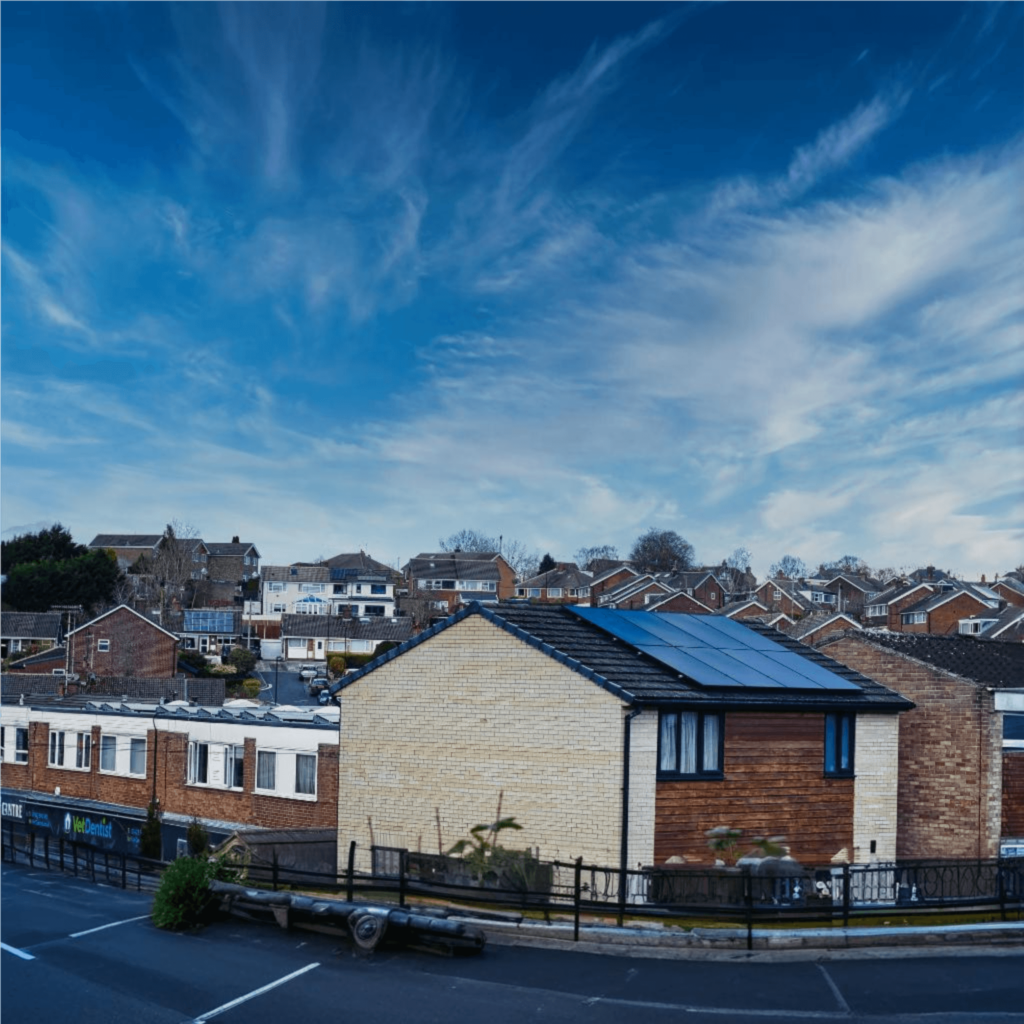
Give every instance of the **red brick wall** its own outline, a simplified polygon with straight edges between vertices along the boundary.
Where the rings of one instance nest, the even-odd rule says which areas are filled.
[[[724,597],[722,589],[719,583],[713,579],[707,579],[694,589],[694,596],[703,604],[713,609],[717,609],[722,607],[724,603]]]
[[[596,584],[591,586],[590,604],[595,607],[599,606],[599,596],[607,591],[616,587],[629,578],[635,578],[636,573],[626,567],[613,573],[605,579]]]
[[[1024,595],[1003,583],[992,584],[992,589],[1009,604],[1020,607],[1024,605]]]
[[[68,637],[69,670],[84,677],[91,673],[101,676],[122,676],[166,678],[175,676],[177,668],[177,639],[125,608],[120,608]],[[109,651],[105,652],[98,650],[99,640],[109,640]]]
[[[1009,838],[1024,838],[1024,751],[1003,752],[1002,761],[1003,766],[1002,777],[1002,836]]]
[[[983,686],[972,684],[890,651],[873,647],[867,640],[856,636],[825,643],[822,652],[909,698],[918,706],[900,716],[897,821],[897,856],[908,858],[984,858],[997,856],[1001,827],[1001,733],[998,715],[994,715],[992,697]]]
[[[88,772],[48,767],[49,726],[37,721],[29,725],[29,764],[3,764],[3,785],[12,789],[52,793],[59,785],[61,797],[96,800],[145,809],[154,793],[153,777],[156,770],[155,792],[163,812],[276,828],[336,827],[338,806],[338,749],[336,744],[318,744],[317,800],[311,801],[254,794],[256,751],[256,740],[245,739],[244,788],[241,792],[186,785],[188,735],[181,733],[147,731],[147,772],[144,780],[99,772],[100,726],[93,727],[92,767]]]
[[[684,593],[681,593],[674,596],[669,600],[658,607],[658,612],[672,612],[692,614],[708,614],[708,610],[696,601],[696,599]]]
[[[991,611],[984,603],[971,595],[961,594],[932,611],[929,616],[928,632],[936,635],[957,634],[959,630],[959,620],[965,618],[985,612]]]
[[[826,863],[844,847],[853,855],[854,779],[824,778],[824,718],[822,714],[753,714],[731,713],[725,716],[724,751],[724,780],[658,781],[656,788],[655,827],[655,863],[662,863],[675,854],[697,863],[713,863],[715,855],[707,846],[706,830],[723,825],[742,829],[745,835],[785,835],[793,856],[805,864]]]
[[[923,587],[917,589],[889,605],[887,625],[890,630],[897,632],[905,631],[907,627],[902,626],[901,612],[905,609],[926,599],[932,592],[930,588]]]

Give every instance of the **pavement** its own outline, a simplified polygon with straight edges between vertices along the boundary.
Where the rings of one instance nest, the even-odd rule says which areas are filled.
[[[961,954],[975,946],[990,953],[995,946],[1024,954],[1024,921],[935,926],[802,928],[798,929],[753,929],[753,950],[748,950],[746,928],[701,928],[653,927],[649,924],[618,926],[580,926],[579,941],[574,941],[572,923],[509,922],[468,919],[487,934],[488,942],[504,945],[523,945],[608,955],[662,959],[704,958],[741,953],[745,959],[798,959],[842,952],[892,956],[939,955],[945,950]]]

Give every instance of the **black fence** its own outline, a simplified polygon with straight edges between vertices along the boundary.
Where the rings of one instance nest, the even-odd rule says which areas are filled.
[[[286,886],[344,891],[348,900],[371,893],[389,894],[404,906],[410,898],[435,898],[491,906],[570,916],[578,939],[580,917],[615,918],[620,925],[625,917],[712,919],[746,926],[749,942],[756,924],[795,922],[834,924],[866,923],[872,916],[998,913],[1002,920],[1020,919],[1024,901],[1024,858],[980,861],[912,861],[808,868],[791,861],[773,859],[735,867],[673,866],[627,870],[570,862],[542,862],[528,854],[508,856],[500,863],[475,864],[473,860],[380,846],[370,847],[370,871],[356,869],[356,843],[347,850],[347,866],[337,875],[284,867],[275,860],[249,863],[246,877],[267,882],[274,888]]]
[[[38,833],[10,822],[4,822],[0,834],[0,858],[5,863],[24,864],[37,869],[66,871],[76,876],[125,888],[133,888],[139,891],[156,888],[161,870],[167,865],[163,862],[106,849],[45,833]]]
[[[379,893],[405,907],[410,898],[432,898],[481,906],[541,912],[549,921],[553,914],[572,919],[577,939],[582,916],[592,919],[677,918],[730,922],[746,927],[749,947],[756,925],[794,923],[842,924],[865,923],[878,916],[920,917],[923,922],[936,914],[998,913],[1002,920],[1020,920],[1024,902],[1024,858],[969,861],[909,861],[811,868],[774,858],[733,867],[670,865],[630,870],[562,861],[544,862],[529,854],[504,851],[501,859],[482,861],[381,846],[370,847],[368,867],[357,870],[357,846],[352,842],[340,871],[307,870],[247,852],[234,863],[244,883],[342,893],[349,902]],[[164,863],[33,833],[6,821],[1,835],[3,860],[71,872],[125,887],[146,888],[154,886]]]

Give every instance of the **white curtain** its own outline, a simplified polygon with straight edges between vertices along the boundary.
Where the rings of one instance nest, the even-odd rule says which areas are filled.
[[[316,755],[304,754],[297,754],[296,759],[296,793],[315,795],[316,791]]]

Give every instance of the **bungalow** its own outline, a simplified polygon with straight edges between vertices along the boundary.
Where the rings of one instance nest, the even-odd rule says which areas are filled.
[[[1003,741],[1020,726],[1024,705],[1024,646],[960,636],[861,632],[826,639],[819,649],[837,661],[876,680],[914,702],[915,707],[900,719],[899,745],[898,835],[896,855],[903,858],[990,858],[998,855],[1002,844],[1024,841],[1024,750]]]
[[[407,616],[388,618],[377,617],[364,620],[323,615],[294,614],[282,616],[281,625],[282,654],[286,659],[317,661],[325,661],[328,654],[362,653],[372,654],[380,644],[387,642],[399,644],[409,639],[412,631],[412,619]]]
[[[680,856],[696,862],[711,860],[704,833],[719,824],[787,836],[794,856],[803,861],[892,859],[896,847],[895,792],[898,713],[912,707],[911,702],[766,626],[751,627],[720,617],[524,604],[470,605],[330,687],[341,707],[338,850],[356,841],[366,864],[371,843],[415,849],[428,837],[448,847],[493,813],[502,793],[502,812],[523,826],[516,840],[550,858],[582,857],[589,863],[636,867]]]
[[[61,612],[26,612],[4,611],[0,617],[0,657],[5,659],[16,655],[25,656],[38,653],[54,647],[60,643],[61,631]]]

